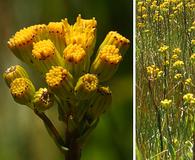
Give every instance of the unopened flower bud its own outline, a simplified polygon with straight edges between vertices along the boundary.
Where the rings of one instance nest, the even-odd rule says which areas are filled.
[[[10,87],[10,91],[15,101],[20,104],[26,105],[30,107],[32,107],[31,103],[32,101],[33,95],[34,97],[35,90],[34,86],[30,80],[26,78],[17,78],[11,83]]]
[[[60,55],[56,49],[53,43],[48,39],[49,40],[43,40],[33,44],[33,47],[32,54],[35,59],[35,63],[37,67],[37,69],[45,73],[51,68],[51,66],[61,65],[62,67],[64,64],[63,60],[60,56]]]
[[[88,99],[93,96],[97,89],[98,81],[98,77],[97,79],[96,75],[92,74],[87,74],[83,75],[83,76],[79,78],[78,82],[77,82],[74,90],[75,92],[76,97],[81,100]]]
[[[3,74],[3,77],[8,86],[9,88],[11,83],[11,82],[15,80],[17,78],[29,78],[28,74],[27,73],[24,68],[19,65],[14,65],[16,66],[12,66],[7,69],[6,70]]]
[[[114,45],[118,48],[119,48],[121,55],[124,55],[129,46],[130,41],[126,38],[121,35],[115,31],[110,31],[106,36],[106,37],[100,46],[99,49],[100,50],[106,45]]]
[[[50,89],[58,96],[63,99],[68,98],[66,97],[71,97],[73,94],[73,78],[71,74],[64,68],[60,66],[52,66],[52,67],[46,75],[46,81]]]
[[[65,66],[75,78],[77,78],[83,73],[87,71],[89,66],[89,60],[87,59],[85,50],[80,46],[82,45],[73,44],[75,45],[71,44],[69,45],[65,48],[63,53],[64,53]]]
[[[99,88],[98,88],[96,93],[92,98],[89,103],[89,109],[87,113],[87,114],[91,120],[93,120],[97,118],[103,113],[111,106],[112,98],[112,94],[109,88],[110,87],[101,87]]]
[[[53,94],[49,92],[47,88],[40,88],[39,90],[35,92],[34,98],[33,100],[34,108],[39,111],[44,111],[48,109],[53,106],[54,102],[54,96]]]
[[[91,67],[90,72],[98,75],[99,80],[102,81],[106,81],[112,77],[118,68],[118,66],[120,62],[122,59],[122,57],[119,52],[119,49],[117,48],[113,45],[105,45],[99,52]]]

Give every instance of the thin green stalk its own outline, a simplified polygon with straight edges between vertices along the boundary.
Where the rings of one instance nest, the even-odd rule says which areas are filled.
[[[163,150],[163,139],[162,130],[161,121],[161,117],[160,112],[156,103],[154,99],[153,91],[152,90],[150,80],[149,83],[149,92],[151,96],[154,108],[156,113],[157,123],[158,128],[160,136],[160,143],[161,153]]]
[[[41,119],[42,119],[43,122],[49,134],[53,139],[57,146],[60,150],[60,151],[64,153],[64,149],[65,151],[66,149],[64,141],[55,127],[49,119],[43,112],[39,112],[36,110],[34,110],[34,113]]]

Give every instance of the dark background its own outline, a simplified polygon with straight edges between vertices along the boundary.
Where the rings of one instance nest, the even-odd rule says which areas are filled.
[[[15,33],[18,30],[26,26],[42,23],[47,23],[50,21],[59,21],[64,18],[67,17],[70,23],[74,23],[77,16],[80,12],[83,18],[90,18],[95,17],[98,23],[97,30],[97,38],[96,49],[110,30],[117,31],[126,37],[131,40],[131,46],[124,58],[115,76],[111,81],[110,84],[113,94],[113,104],[111,109],[104,115],[102,117],[98,126],[91,135],[83,151],[82,160],[123,160],[132,159],[132,148],[133,144],[132,139],[132,122],[133,118],[132,113],[132,64],[133,54],[132,50],[133,26],[133,4],[132,0],[99,0],[95,1],[85,0],[30,0],[0,0],[0,73],[2,74],[6,68],[12,65],[19,64],[25,66],[34,82],[37,86],[41,86],[41,82],[38,73],[21,62],[15,57],[7,47],[7,41],[11,35]],[[0,82],[0,160],[57,160],[64,159],[47,133],[41,121],[27,107],[16,104],[12,98],[7,87],[4,82],[1,75]],[[60,123],[56,119],[56,110],[54,107],[48,114],[52,117],[52,121],[56,123],[59,128],[62,128]]]

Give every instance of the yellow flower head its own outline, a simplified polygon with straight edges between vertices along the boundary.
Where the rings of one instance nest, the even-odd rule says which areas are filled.
[[[177,60],[177,61],[173,63],[173,67],[178,69],[184,66],[184,62],[180,60]]]
[[[73,92],[73,78],[71,74],[64,68],[60,66],[52,66],[52,67],[46,75],[46,82],[51,90],[59,97],[64,99],[66,97],[72,96]]]
[[[164,72],[163,71],[159,71],[157,74],[157,78],[158,78],[162,77]]]
[[[167,109],[171,106],[172,102],[172,100],[165,99],[160,102],[162,107],[166,109]]]
[[[192,83],[192,79],[191,78],[187,78],[185,81],[185,85],[191,85]]]
[[[99,48],[99,50],[103,48],[106,45],[113,45],[117,48],[119,49],[121,55],[124,55],[125,52],[129,46],[130,42],[129,40],[117,32],[115,31],[110,31],[106,36],[104,40],[101,44]]]
[[[87,73],[80,77],[76,84],[75,89],[74,87],[76,98],[77,98],[81,100],[88,99],[94,95],[97,89],[98,83],[98,79],[96,75]]]
[[[49,32],[49,33],[54,34],[56,34],[63,35],[65,30],[64,31],[64,26],[63,22],[50,22],[47,26],[47,28]]]
[[[147,14],[143,14],[142,17],[144,19],[145,19],[149,16]]]
[[[162,53],[163,53],[168,50],[169,46],[165,45],[163,45],[157,50]]]
[[[195,45],[195,39],[193,39],[192,41],[191,39],[191,44],[194,45]]]
[[[145,13],[147,9],[146,8],[145,6],[139,6],[137,10],[139,13]]]
[[[195,53],[193,53],[190,58],[191,62],[194,63],[195,63]]]
[[[137,24],[137,28],[141,28],[140,29],[145,27],[145,24],[140,22],[138,23]]]
[[[159,68],[154,65],[153,65],[146,67],[148,76],[148,78],[151,80],[156,80],[159,75],[160,75],[159,72],[162,73]]]
[[[122,59],[122,55],[120,53],[118,48],[114,45],[104,45],[99,51],[97,55],[95,60],[94,61],[91,66],[90,72],[98,75],[99,80],[101,81],[105,81],[109,79],[113,76],[117,69],[119,64],[120,63]]]
[[[10,91],[13,97],[16,102],[24,105],[28,105],[30,106],[32,98],[33,98],[35,91],[34,85],[32,83],[29,79],[25,78],[17,78],[11,83],[10,87]]]
[[[116,65],[119,64],[122,59],[122,57],[119,52],[119,49],[117,48],[113,45],[105,45],[103,49],[102,47],[102,49],[99,54],[100,54],[100,59],[106,63],[112,64]]]
[[[173,50],[173,54],[179,55],[181,53],[181,49],[180,48],[176,48],[174,49]]]
[[[55,47],[55,46],[51,40],[47,39],[48,40],[43,40],[36,43],[33,43],[32,55],[34,58],[35,65],[40,72],[45,73],[51,68],[51,66],[59,65],[62,66],[64,65],[64,62],[59,53]]]
[[[32,54],[36,59],[43,60],[50,57],[54,55],[55,51],[55,47],[53,43],[48,39],[49,40],[38,41],[40,42],[34,43],[33,51],[32,49]]]
[[[173,59],[171,60],[177,60],[178,59],[178,55],[177,54],[173,54],[171,58]]]
[[[63,20],[64,25],[66,28],[65,36],[65,40],[67,45],[72,44],[76,44],[81,45],[83,49],[87,52],[87,54],[91,55],[93,52],[94,47],[96,39],[96,29],[97,23],[95,19],[96,18],[88,19],[83,19],[82,20],[81,15],[79,15],[76,20],[75,24],[70,26],[65,18],[64,22]]]
[[[165,61],[163,61],[163,65],[166,66],[168,66],[169,65],[169,61],[167,60]]]
[[[72,63],[75,63],[76,64],[80,62],[85,59],[86,54],[85,50],[80,46],[82,45],[75,44],[71,44],[69,45],[65,48],[63,52],[64,54],[64,59]]]
[[[176,75],[175,73],[174,79],[178,80],[182,78],[183,77],[182,74],[178,73]]]
[[[195,102],[195,98],[192,98],[190,102],[190,104],[193,104],[194,106]]]
[[[33,42],[37,42],[38,40],[43,38],[43,34],[42,34],[45,30],[46,29],[46,25],[42,24],[44,25],[36,25],[21,29],[21,30],[17,32],[10,38],[8,42],[8,46],[12,51],[15,55],[17,57],[24,62],[28,64],[30,64],[33,62],[32,57],[32,50]]]
[[[155,11],[155,13],[153,17],[153,21],[156,22],[162,22],[164,20],[163,16],[159,14],[159,11]]]
[[[183,98],[184,102],[189,103],[190,103],[190,102],[193,98],[194,95],[192,93],[188,93],[184,95]]]

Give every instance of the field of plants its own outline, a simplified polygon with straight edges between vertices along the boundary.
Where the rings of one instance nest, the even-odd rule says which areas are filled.
[[[136,153],[137,159],[171,159],[182,160],[195,159],[195,131],[195,0],[137,0],[136,3],[136,84]]]

